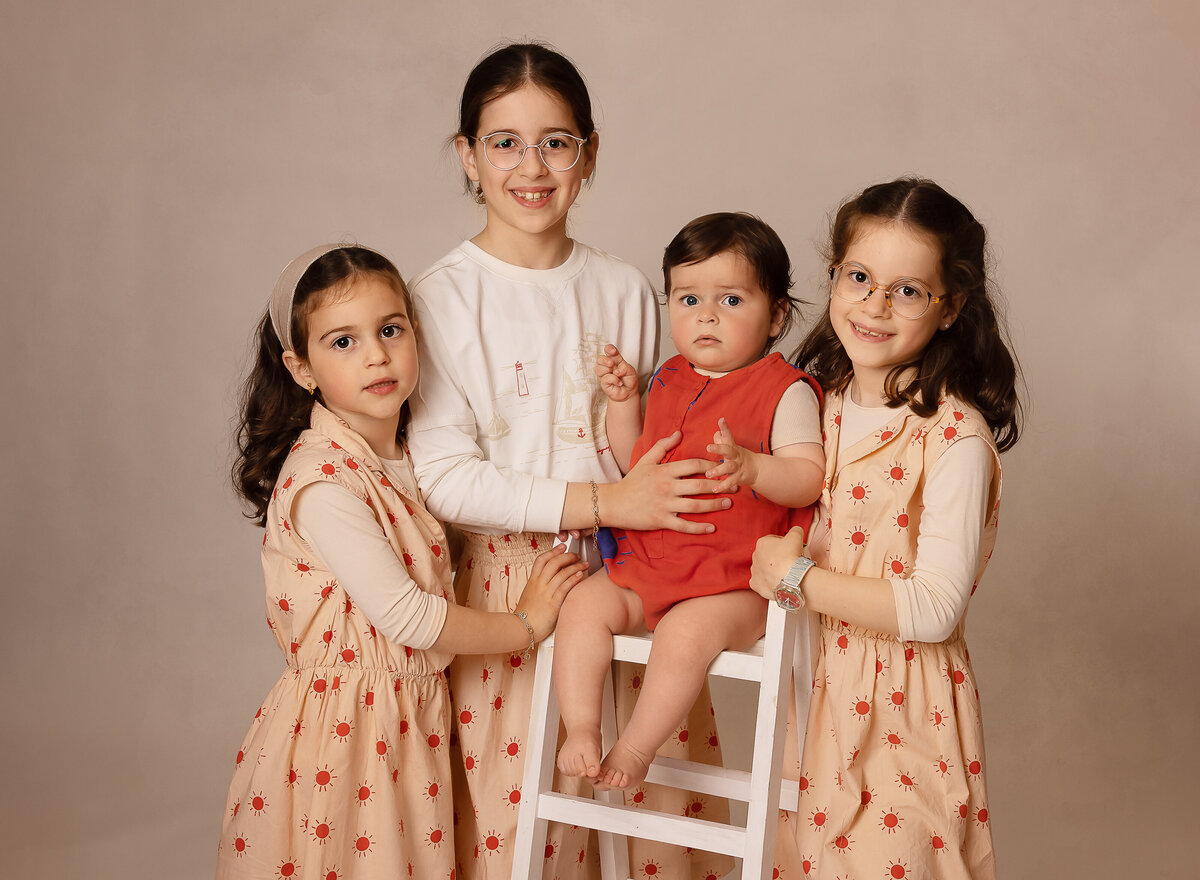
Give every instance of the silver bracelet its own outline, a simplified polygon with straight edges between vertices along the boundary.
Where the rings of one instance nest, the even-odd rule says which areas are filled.
[[[598,487],[596,481],[590,481],[592,506],[594,522],[593,539],[593,547],[599,555],[598,538],[598,531],[600,527],[600,521],[598,505]]]
[[[519,619],[524,624],[530,639],[529,645],[522,655],[523,659],[528,660],[531,658],[536,646],[536,638],[534,630],[527,618],[527,613],[524,611],[514,611],[510,612]]]

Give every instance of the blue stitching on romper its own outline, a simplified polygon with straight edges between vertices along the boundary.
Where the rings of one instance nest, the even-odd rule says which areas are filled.
[[[668,367],[664,362],[654,373],[651,378],[650,383],[651,388],[657,382],[661,387],[665,387],[665,381],[660,376],[660,374],[664,369],[670,372],[677,372],[677,368]]]
[[[623,551],[618,545],[618,556],[629,556],[633,555],[631,549],[627,547]],[[607,566],[610,561],[615,565],[621,565],[625,564],[624,560],[613,557],[613,559],[604,561]],[[615,538],[619,546],[622,541],[628,544],[629,540],[627,535],[622,534],[619,538]]]

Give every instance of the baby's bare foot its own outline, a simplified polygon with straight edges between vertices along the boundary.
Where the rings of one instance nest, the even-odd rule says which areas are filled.
[[[567,776],[595,779],[601,771],[601,737],[599,729],[586,729],[569,732],[558,754],[557,766],[561,773]]]
[[[600,769],[599,777],[594,786],[597,790],[628,789],[638,785],[644,781],[652,757],[626,742],[624,738],[620,738],[605,758]]]

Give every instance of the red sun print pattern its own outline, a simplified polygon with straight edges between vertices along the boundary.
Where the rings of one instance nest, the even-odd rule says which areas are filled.
[[[411,474],[395,472],[385,492],[383,465],[366,444],[331,414],[317,406],[312,426],[292,449],[271,504],[262,551],[269,627],[287,667],[258,710],[240,747],[222,825],[217,874],[219,878],[265,877],[340,880],[402,876],[452,878],[456,867],[452,844],[453,808],[450,796],[428,797],[431,781],[449,779],[452,771],[447,747],[431,748],[427,736],[434,731],[441,738],[452,720],[444,670],[450,655],[406,648],[381,637],[310,547],[301,544],[292,525],[291,503],[301,488],[316,481],[337,483],[373,509],[398,560],[408,547],[407,565],[419,589],[441,597],[452,588],[442,526],[421,506]],[[421,736],[401,736],[402,727],[427,732]]]
[[[892,880],[951,876],[990,880],[995,877],[982,726],[974,675],[960,623],[944,642],[930,643],[902,640],[824,616],[800,773],[800,806],[798,814],[781,813],[774,861],[777,877]],[[835,393],[827,403],[823,425],[829,459],[820,515],[829,525],[829,541],[812,552],[819,564],[836,572],[874,578],[911,578],[914,572],[925,476],[931,466],[960,439],[976,436],[993,445],[986,425],[976,413],[949,398],[928,419],[899,408],[885,427],[839,450],[841,401]],[[995,514],[984,529],[975,581],[979,581],[995,542]],[[998,458],[994,458],[992,510],[999,501]]]
[[[527,661],[517,652],[489,656],[463,655],[456,658],[449,669],[455,702],[452,718],[456,740],[449,750],[457,767],[454,782],[458,822],[452,835],[459,861],[457,880],[482,880],[509,876],[519,811],[536,655]],[[458,594],[471,607],[494,611],[509,610],[516,601],[539,551],[553,545],[553,536],[537,534],[481,535],[467,532],[462,556],[457,560]],[[654,842],[631,842],[630,869],[634,877],[650,876],[664,880],[695,880],[708,874],[723,878],[733,867],[729,858]],[[594,880],[599,877],[598,854],[585,829],[549,823],[543,875],[567,880]],[[674,757],[720,764],[721,757],[714,718],[706,694],[683,725],[677,728],[662,753]],[[644,784],[625,796],[626,805],[719,821],[728,819],[725,802]],[[643,668],[620,663],[616,685],[619,723],[627,719],[638,696]],[[555,778],[555,790],[583,795],[586,787],[577,780]]]
[[[845,537],[845,542],[852,551],[859,552],[864,548],[870,539],[870,533],[864,525],[860,524],[855,524],[846,530]]]

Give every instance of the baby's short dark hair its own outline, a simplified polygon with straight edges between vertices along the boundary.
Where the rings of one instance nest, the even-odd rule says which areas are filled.
[[[666,293],[669,299],[671,288],[671,269],[678,266],[700,262],[725,252],[734,252],[741,255],[753,269],[760,287],[767,296],[772,309],[782,305],[784,313],[778,337],[786,334],[798,309],[799,301],[789,293],[793,285],[789,256],[780,238],[770,226],[756,216],[743,212],[717,212],[697,217],[682,228],[665,249],[662,266]]]

